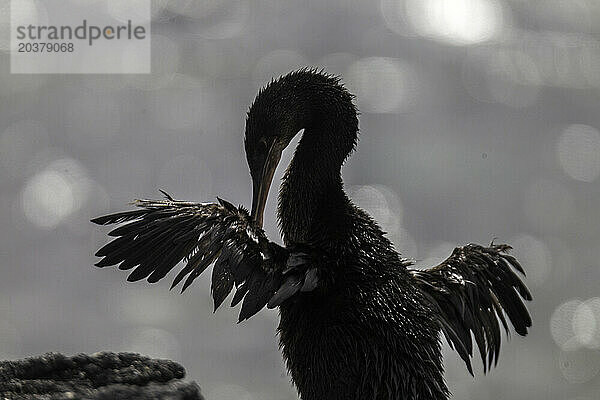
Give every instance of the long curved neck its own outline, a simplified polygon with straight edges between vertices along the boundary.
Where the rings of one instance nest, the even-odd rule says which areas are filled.
[[[286,244],[312,242],[322,240],[327,241],[344,229],[349,202],[344,192],[341,176],[341,167],[344,161],[353,148],[356,140],[357,128],[351,117],[349,121],[339,116],[330,116],[329,121],[321,121],[320,125],[307,126],[284,176],[279,195],[278,208],[278,220]]]
[[[265,154],[259,144],[277,140],[285,147],[302,128],[304,132],[284,177],[279,196],[278,207],[279,224],[286,243],[304,243],[312,241],[320,235],[323,239],[340,228],[342,220],[340,213],[348,209],[349,203],[343,191],[340,170],[343,163],[355,146],[358,133],[357,111],[352,101],[353,97],[343,86],[337,78],[317,70],[304,69],[290,73],[272,82],[259,92],[248,112],[245,142],[253,181],[259,181]]]

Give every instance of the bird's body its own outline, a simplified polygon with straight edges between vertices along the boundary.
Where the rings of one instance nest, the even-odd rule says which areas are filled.
[[[340,168],[357,143],[358,116],[351,96],[336,78],[313,70],[300,70],[274,81],[259,93],[247,116],[245,146],[254,188],[252,214],[220,200],[221,205],[178,202],[169,197],[163,201],[139,201],[142,209],[95,219],[101,224],[134,220],[110,233],[117,238],[96,254],[104,257],[99,266],[120,264],[121,269],[136,268],[128,279],[156,281],[165,276],[182,258],[188,263],[175,279],[174,286],[187,276],[184,289],[214,261],[212,294],[217,308],[235,285],[234,305],[243,300],[240,321],[249,317],[266,305],[280,308],[279,341],[289,372],[303,400],[342,399],[387,400],[448,399],[449,393],[444,382],[440,338],[441,331],[471,369],[470,360],[473,353],[472,333],[486,368],[497,360],[500,343],[500,321],[507,330],[503,309],[519,334],[525,334],[531,322],[520,297],[531,299],[528,291],[511,269],[523,271],[515,259],[504,253],[509,247],[504,245],[485,247],[474,245],[459,248],[441,265],[426,271],[410,270],[410,262],[400,256],[375,221],[350,201],[343,190]],[[284,177],[279,195],[278,217],[285,248],[268,241],[261,228],[266,197],[282,151],[300,130],[303,135]]]
[[[282,351],[294,381],[305,400],[328,399],[445,399],[447,392],[443,379],[438,327],[431,318],[427,303],[406,270],[407,262],[400,257],[382,231],[368,215],[353,204],[344,193],[341,176],[342,163],[354,147],[358,131],[358,123],[351,98],[332,78],[322,77],[317,84],[321,89],[308,88],[295,94],[293,101],[312,110],[296,117],[302,120],[296,124],[305,130],[283,179],[278,201],[278,216],[284,241],[288,246],[305,242],[327,254],[329,264],[322,267],[327,276],[322,287],[281,305],[279,332]],[[261,93],[253,105],[253,109],[273,100]],[[299,75],[282,87],[297,87],[305,77]]]
[[[281,347],[289,370],[304,400],[329,399],[446,399],[448,393],[444,382],[439,337],[439,327],[431,317],[432,311],[406,269],[407,262],[402,260],[378,227],[368,216],[356,209],[350,209],[354,223],[337,245],[327,248],[328,255],[335,255],[336,265],[330,267],[329,283],[320,290],[302,295],[297,300],[281,304],[279,330]]]

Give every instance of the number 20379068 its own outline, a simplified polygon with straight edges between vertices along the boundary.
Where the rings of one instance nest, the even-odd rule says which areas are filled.
[[[60,52],[64,53],[69,52],[69,53],[74,51],[74,43],[59,43],[37,42],[32,43],[18,43],[18,53],[40,53],[45,52],[50,53],[54,52],[56,53]]]

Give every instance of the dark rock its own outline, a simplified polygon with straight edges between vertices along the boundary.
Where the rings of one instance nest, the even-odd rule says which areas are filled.
[[[181,365],[169,360],[152,359],[133,353],[119,353],[104,352],[91,355],[81,354],[70,357],[57,353],[52,353],[16,361],[0,361],[0,399],[21,400],[61,400],[65,399],[122,400],[146,399],[157,400],[203,400],[199,387],[195,382],[184,382],[185,370]]]

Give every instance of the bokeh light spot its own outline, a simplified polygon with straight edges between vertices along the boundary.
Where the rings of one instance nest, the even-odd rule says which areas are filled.
[[[347,191],[353,202],[359,207],[368,213],[381,227],[386,232],[393,234],[399,230],[402,221],[403,213],[402,205],[396,193],[391,189],[383,185],[361,185],[357,186],[348,186]]]
[[[455,45],[468,45],[482,42],[492,39],[501,31],[503,18],[501,5],[497,1],[491,0],[406,0],[406,12],[409,20],[418,34]]]
[[[80,208],[87,197],[90,187],[90,182],[84,169],[77,161],[69,159],[62,159],[53,162],[42,171],[36,174],[28,180],[22,192],[21,199],[22,210],[28,220],[40,228],[51,229],[55,227],[65,219]]]
[[[34,223],[41,227],[48,228],[54,227],[73,211],[74,203],[72,187],[64,176],[56,171],[48,170],[50,171],[44,171],[32,178],[28,183],[23,193],[23,209],[27,218]]]
[[[569,383],[580,384],[587,382],[594,378],[600,370],[600,354],[586,349],[577,349],[579,350],[565,351],[561,351],[559,358],[559,367],[563,376]]]
[[[442,241],[435,244],[429,249],[426,252],[425,258],[416,260],[415,268],[420,269],[426,269],[431,268],[439,264],[445,260],[451,255],[453,250],[457,247],[455,243],[447,242]],[[410,256],[414,256],[417,254],[411,254]]]
[[[380,5],[380,12],[387,27],[397,34],[404,36],[415,36],[414,28],[411,25],[407,17],[406,8],[406,0],[381,0]]]
[[[544,242],[530,235],[524,234],[520,234],[508,241],[513,247],[515,256],[526,270],[528,283],[530,282],[534,285],[539,286],[543,284],[550,274],[552,266],[552,255],[550,250]]]
[[[358,105],[360,110],[364,112],[383,113],[389,113],[398,111],[401,107],[408,94],[406,90],[407,67],[396,60],[379,57],[372,57],[358,60],[349,67],[345,80],[348,86],[357,96]]]
[[[574,350],[581,346],[580,344],[576,339],[573,327],[573,320],[576,310],[582,303],[582,301],[578,299],[573,299],[562,304],[555,309],[550,320],[550,329],[552,337],[556,344],[563,350]]]
[[[411,234],[404,228],[400,227],[397,231],[389,234],[388,236],[390,240],[393,244],[395,248],[403,257],[410,258],[415,258],[418,253],[418,248],[417,243]]]
[[[600,174],[600,132],[596,129],[590,126],[578,124],[574,124],[567,127],[562,133],[558,141],[556,148],[559,162],[565,173],[574,179],[586,182],[591,182],[597,179]]]
[[[328,73],[340,76],[345,79],[347,70],[354,62],[358,60],[358,56],[348,53],[343,53],[333,53],[325,55],[317,64],[319,67],[323,67]]]
[[[584,346],[591,349],[600,349],[600,298],[596,297],[588,300],[579,305],[575,311],[573,318],[573,330],[579,342]]]
[[[403,207],[400,199],[393,189],[383,185],[377,184],[372,185],[363,185],[349,186],[345,189],[354,203],[370,215],[378,224],[387,235],[390,241],[394,244],[395,248],[405,256],[411,257],[415,257],[417,253],[417,246],[415,241],[408,231],[402,226],[403,212]]]

